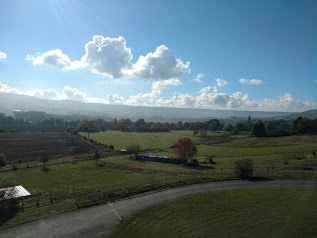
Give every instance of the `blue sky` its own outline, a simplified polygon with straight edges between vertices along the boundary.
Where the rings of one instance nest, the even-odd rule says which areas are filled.
[[[0,92],[7,92],[31,95],[36,97],[62,100],[67,99],[103,103],[133,105],[245,110],[276,111],[301,111],[317,108],[317,2],[313,0],[268,0],[264,1],[256,0],[226,0],[194,1],[166,0],[154,1],[138,0],[132,1],[60,0],[34,1],[2,0],[0,4]]]

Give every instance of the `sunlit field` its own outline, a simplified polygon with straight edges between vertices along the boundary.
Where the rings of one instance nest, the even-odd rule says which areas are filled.
[[[296,237],[317,237],[317,228],[316,224],[317,218],[317,202],[317,193],[316,189],[299,189],[244,189],[232,191],[218,192],[192,196],[174,201],[170,201],[144,210],[121,223],[116,229],[110,237],[112,238],[127,237],[158,237],[180,237],[184,238],[189,237],[273,237],[281,238]]]

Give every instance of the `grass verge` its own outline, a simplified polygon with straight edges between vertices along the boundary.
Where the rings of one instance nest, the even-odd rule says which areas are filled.
[[[317,237],[317,231],[316,223],[317,219],[317,202],[317,193],[316,189],[297,188],[299,189],[245,189],[197,195],[174,201],[170,201],[147,209],[120,224],[112,234],[110,238],[125,237],[203,237]]]

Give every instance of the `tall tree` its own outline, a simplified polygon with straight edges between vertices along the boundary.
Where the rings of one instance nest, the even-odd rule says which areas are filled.
[[[261,121],[256,121],[253,125],[251,130],[251,134],[257,137],[264,136],[266,136],[267,135],[267,131],[263,122]]]
[[[185,163],[190,159],[192,159],[197,153],[197,149],[193,141],[189,138],[180,138],[175,144],[173,148],[174,152],[174,153],[183,158]]]

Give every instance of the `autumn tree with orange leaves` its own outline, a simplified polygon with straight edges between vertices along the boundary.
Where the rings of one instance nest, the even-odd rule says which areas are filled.
[[[174,153],[175,153],[184,160],[185,163],[187,163],[189,159],[192,159],[197,153],[197,149],[195,145],[191,139],[189,138],[180,138],[175,144],[173,147]]]

